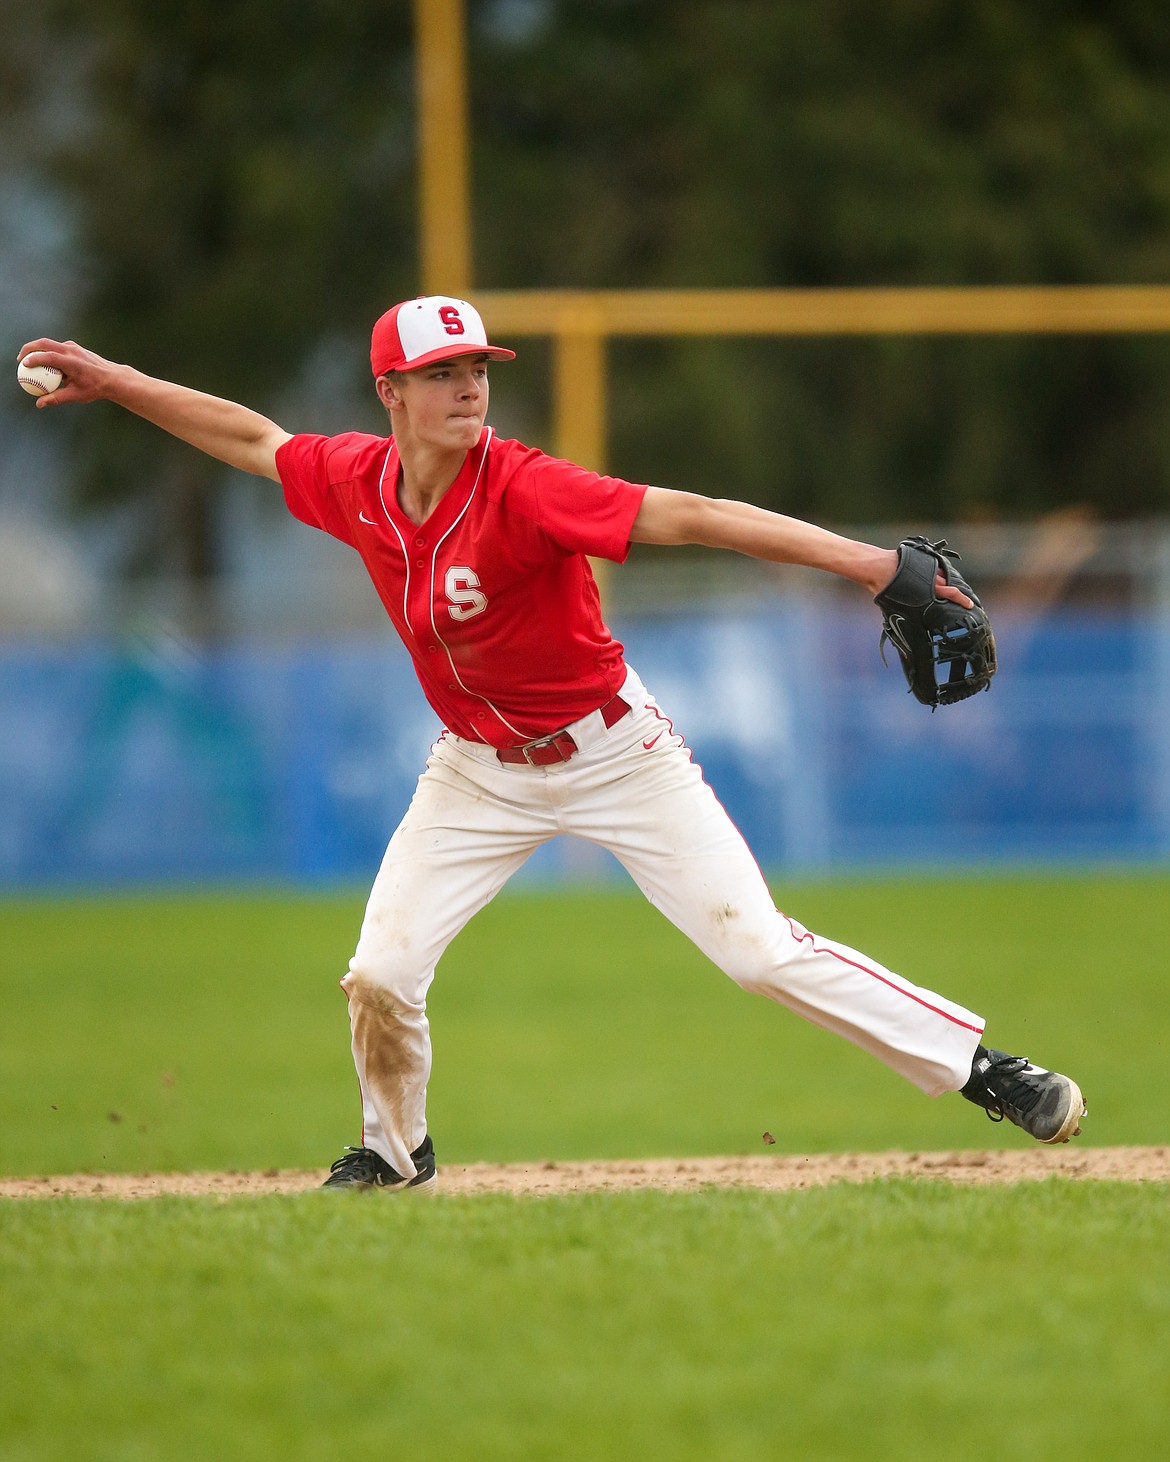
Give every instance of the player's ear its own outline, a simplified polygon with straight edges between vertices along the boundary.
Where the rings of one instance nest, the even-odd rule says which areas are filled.
[[[401,387],[401,376],[396,372],[390,372],[376,378],[375,384],[377,393],[384,406],[389,410],[396,410],[401,408],[403,404],[403,395]]]

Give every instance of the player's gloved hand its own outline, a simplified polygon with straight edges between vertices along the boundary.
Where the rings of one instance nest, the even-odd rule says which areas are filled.
[[[934,708],[959,701],[988,688],[997,667],[995,641],[990,621],[977,595],[953,565],[959,555],[942,540],[932,543],[920,535],[904,539],[898,547],[898,567],[888,585],[874,597],[884,619],[880,645],[883,655],[886,640],[893,644],[899,655],[910,691],[919,701]]]

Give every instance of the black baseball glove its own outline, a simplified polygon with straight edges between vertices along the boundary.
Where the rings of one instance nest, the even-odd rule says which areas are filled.
[[[959,554],[947,547],[945,539],[931,544],[923,535],[904,539],[898,547],[898,567],[889,584],[874,599],[883,616],[883,630],[879,645],[885,662],[885,642],[889,639],[899,654],[911,693],[921,702],[934,708],[963,700],[988,688],[996,669],[996,647],[990,621],[977,595],[953,565]],[[940,570],[947,584],[953,585],[973,601],[971,610],[935,595],[935,580]]]

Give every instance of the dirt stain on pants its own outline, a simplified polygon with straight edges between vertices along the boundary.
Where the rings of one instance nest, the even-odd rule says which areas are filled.
[[[408,1142],[414,1115],[412,1109],[419,1099],[418,1085],[419,1059],[422,1054],[417,1027],[418,1015],[396,1000],[389,990],[360,976],[349,974],[341,982],[348,996],[354,1058],[363,1085],[377,1109],[384,1129],[389,1133],[401,1134]]]

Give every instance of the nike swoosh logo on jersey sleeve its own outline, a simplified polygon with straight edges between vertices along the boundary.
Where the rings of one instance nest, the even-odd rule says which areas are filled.
[[[650,750],[665,733],[664,731],[660,731],[654,738],[643,742],[643,749]]]
[[[363,522],[371,526],[376,526],[375,522],[364,515],[364,511],[359,511],[359,519]]]

